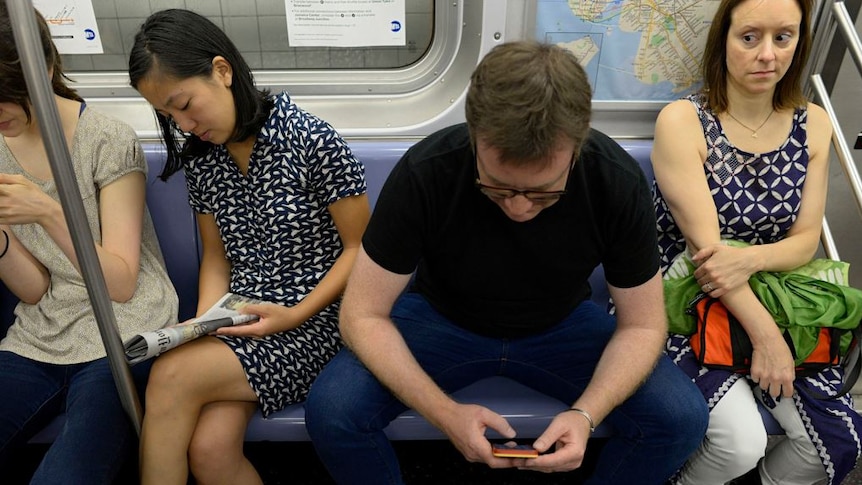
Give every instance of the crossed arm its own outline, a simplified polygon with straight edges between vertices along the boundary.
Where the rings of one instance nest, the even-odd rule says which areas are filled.
[[[0,174],[0,225],[6,232],[9,238],[9,249],[6,255],[0,259],[0,276],[9,289],[24,302],[34,304],[39,301],[48,289],[50,278],[48,271],[13,235],[9,226],[19,224],[39,224],[80,273],[80,268],[62,208],[59,202],[46,195],[38,186],[19,175]],[[140,172],[131,172],[101,188],[99,195],[101,243],[96,243],[96,253],[102,268],[109,296],[113,301],[124,302],[132,297],[136,289],[139,269],[141,238],[145,200],[145,176]]]

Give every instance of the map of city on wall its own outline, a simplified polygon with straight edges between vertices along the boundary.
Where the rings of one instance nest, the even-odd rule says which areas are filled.
[[[672,101],[697,90],[701,84],[700,65],[708,31],[720,0],[538,0],[536,15],[536,36],[538,40],[566,47],[576,55],[587,72],[594,91],[594,101]]]

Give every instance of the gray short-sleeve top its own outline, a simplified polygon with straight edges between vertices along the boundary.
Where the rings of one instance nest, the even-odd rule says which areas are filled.
[[[88,362],[106,355],[83,278],[42,227],[37,224],[11,225],[13,233],[21,242],[50,272],[49,288],[39,302],[33,305],[20,302],[15,309],[15,320],[0,344],[0,350],[9,351],[37,361],[58,364]],[[133,130],[127,125],[88,108],[82,112],[70,147],[72,163],[94,243],[100,244],[99,190],[125,175],[136,171],[146,174],[146,160]],[[137,289],[132,298],[124,303],[112,302],[117,325],[123,341],[140,332],[157,329],[177,321],[178,299],[164,266],[163,258],[149,214],[145,209]],[[54,182],[32,178],[20,166],[0,136],[0,172],[23,175],[36,184],[48,195],[58,201],[59,195]]]

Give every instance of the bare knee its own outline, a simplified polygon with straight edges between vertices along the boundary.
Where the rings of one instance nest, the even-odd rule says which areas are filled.
[[[247,423],[257,406],[253,403],[220,402],[210,404],[203,409],[199,417],[193,434],[189,443],[188,456],[190,470],[200,484],[254,483],[255,473],[243,454],[244,437]]]
[[[203,484],[224,482],[225,477],[233,476],[243,457],[242,447],[238,449],[234,445],[216,437],[211,436],[206,433],[196,432],[189,446],[188,455],[190,471],[199,484]]]
[[[188,367],[182,364],[182,359],[178,359],[168,353],[163,355],[156,359],[150,372],[146,389],[146,404],[147,412],[159,412],[165,408],[172,408],[185,399],[187,393],[182,391],[189,388],[184,384],[190,373]]]

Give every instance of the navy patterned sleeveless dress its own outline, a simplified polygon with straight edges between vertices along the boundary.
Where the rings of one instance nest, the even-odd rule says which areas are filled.
[[[779,148],[767,153],[754,154],[739,150],[729,142],[719,121],[705,105],[705,99],[696,93],[687,98],[695,106],[704,132],[707,145],[707,159],[704,165],[704,173],[717,208],[721,237],[756,244],[772,243],[781,240],[798,217],[809,158],[806,127],[807,109],[796,109],[789,136]],[[854,466],[861,449],[857,430],[862,430],[862,419],[855,411],[851,395],[840,396],[833,400],[817,401],[804,392],[795,392],[793,398],[811,439],[818,451],[830,483],[838,485]],[[688,374],[703,393],[710,409],[721,399],[733,383],[746,376],[725,371],[703,368],[697,363],[686,336],[670,335],[665,351],[682,370]],[[662,271],[666,271],[673,259],[685,249],[685,242],[655,182],[653,188]],[[812,377],[798,377],[793,384],[798,390],[816,389],[834,396],[841,385],[842,369],[834,366]]]
[[[231,292],[287,306],[295,305],[313,290],[343,251],[340,238],[327,207],[338,199],[366,193],[364,168],[354,157],[348,146],[328,123],[298,108],[285,92],[276,97],[269,119],[258,133],[246,176],[241,173],[223,145],[214,146],[207,154],[188,163],[185,170],[191,205],[196,212],[214,215],[231,266],[230,285]],[[339,303],[335,301],[296,329],[260,338],[218,336],[235,352],[258,399],[264,417],[304,398],[313,380],[341,346],[337,325]]]

